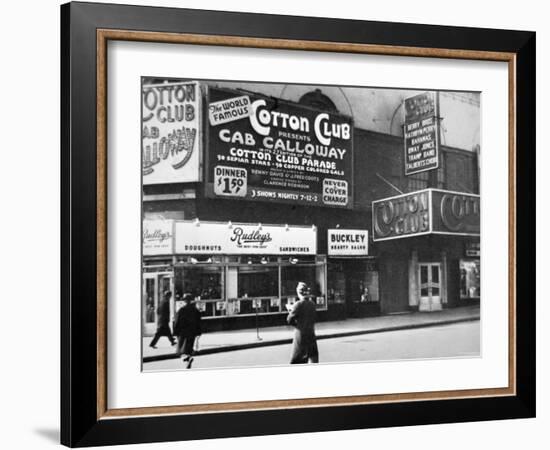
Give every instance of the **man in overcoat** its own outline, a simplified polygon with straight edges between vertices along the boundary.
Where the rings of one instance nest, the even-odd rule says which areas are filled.
[[[170,329],[169,323],[170,315],[170,303],[169,303],[172,293],[168,290],[163,293],[163,297],[159,304],[157,308],[157,330],[150,344],[150,347],[155,348],[157,343],[161,336],[166,336],[170,341],[171,345],[175,345],[175,340]]]
[[[193,296],[190,294],[184,294],[182,298],[184,305],[178,310],[174,324],[174,333],[177,337],[178,341],[176,351],[177,355],[182,357],[182,361],[186,364],[186,368],[190,369],[194,360],[193,356],[194,350],[195,339],[202,334],[201,325],[201,315],[193,302]]]
[[[310,297],[309,288],[305,282],[299,282],[296,289],[298,300],[291,309],[287,318],[287,322],[295,327],[295,333],[293,341],[293,346],[290,364],[319,363],[319,358],[315,332],[316,310],[316,306]]]

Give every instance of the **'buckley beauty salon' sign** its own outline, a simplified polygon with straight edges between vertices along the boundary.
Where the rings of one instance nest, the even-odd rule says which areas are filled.
[[[271,254],[315,255],[317,248],[317,231],[315,227],[283,226],[269,226],[258,224],[239,224],[211,222],[183,221],[175,223],[175,231],[176,237],[175,252],[179,254]]]
[[[368,256],[368,230],[336,229],[329,229],[328,232],[327,240],[328,256]]]

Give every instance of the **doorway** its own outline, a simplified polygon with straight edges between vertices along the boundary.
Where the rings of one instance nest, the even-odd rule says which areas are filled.
[[[419,278],[420,282],[419,287],[420,294],[419,299],[419,311],[437,311],[442,309],[441,296],[441,263],[419,263]]]
[[[159,302],[162,298],[163,293],[168,290],[172,292],[171,304],[170,305],[171,316],[173,316],[174,310],[173,273],[169,272],[158,273],[158,272],[143,273],[142,297],[143,295],[142,309],[143,336],[153,335],[156,331],[157,325],[157,315],[156,313]]]

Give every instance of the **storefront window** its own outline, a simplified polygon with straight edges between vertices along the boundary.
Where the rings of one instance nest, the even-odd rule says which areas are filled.
[[[277,265],[269,266],[265,266],[264,263],[255,264],[251,263],[237,268],[238,275],[237,279],[238,289],[238,305],[236,314],[250,314],[276,312],[280,311],[278,299],[279,299],[279,284],[278,282],[279,270]]]
[[[480,261],[476,260],[472,261],[468,260],[460,260],[460,295],[461,299],[478,298],[480,297]]]
[[[363,292],[361,296],[361,302],[379,302],[379,280],[377,271],[368,271],[365,275],[365,279],[363,287]]]
[[[344,304],[346,296],[346,278],[344,270],[342,264],[330,264],[328,268],[328,290],[327,295],[329,304]]]
[[[310,288],[310,293],[318,308],[326,308],[326,295],[325,276],[326,266],[324,263],[302,264],[296,259],[290,258],[289,260],[290,264],[283,265],[281,268],[281,299],[282,305],[286,310],[286,303],[292,304],[297,300],[296,289],[298,282],[302,281],[308,284]]]
[[[379,302],[379,283],[377,267],[375,261],[353,260],[329,263],[328,274],[328,304],[362,303]]]
[[[282,267],[282,296],[296,296],[296,289],[298,282],[302,281],[308,284],[312,295],[317,295],[319,291],[318,287],[316,285],[316,273],[315,266],[294,266],[291,265]]]
[[[310,285],[313,299],[316,303],[318,309],[326,308],[326,291],[325,282],[326,264],[324,259],[269,256],[229,256],[214,258],[189,258],[182,260],[175,270],[175,294],[191,293],[197,302],[197,306],[205,318],[214,317],[274,313],[286,313],[286,304],[296,302],[296,286],[299,281],[304,281]]]
[[[176,284],[176,290],[178,294],[190,293],[196,298],[200,297],[201,300],[207,300],[222,299],[222,272],[221,267],[205,266],[197,267],[188,266],[182,269],[181,285]]]
[[[238,297],[254,297],[267,296],[278,297],[278,266],[271,267],[251,266],[242,266],[238,268]]]
[[[197,302],[197,306],[204,316],[218,316],[225,315],[225,308],[218,302],[223,302],[224,296],[223,288],[224,284],[223,279],[223,265],[212,263],[200,263],[194,264],[193,262],[184,266],[175,267],[175,294],[180,297],[184,294],[190,293]]]

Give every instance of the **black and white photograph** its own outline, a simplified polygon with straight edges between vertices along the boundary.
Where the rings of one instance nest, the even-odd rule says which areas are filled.
[[[480,142],[482,93],[471,91],[303,84],[185,78],[141,76],[142,239],[141,338],[143,372],[280,366],[298,364],[324,364],[481,357]]]

